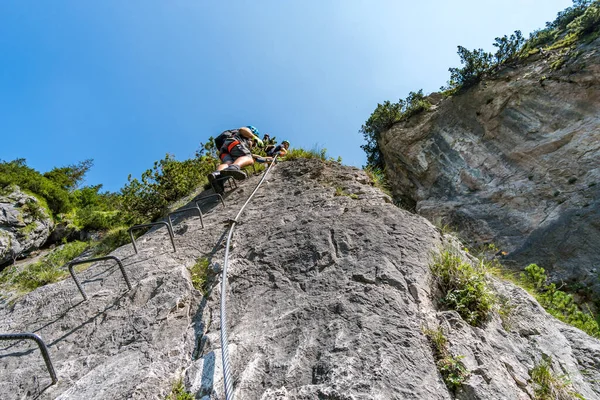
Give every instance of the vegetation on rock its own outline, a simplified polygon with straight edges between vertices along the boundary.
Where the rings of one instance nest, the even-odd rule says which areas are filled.
[[[448,341],[441,327],[435,329],[424,329],[423,332],[428,338],[433,350],[434,357],[438,370],[442,376],[444,383],[453,394],[464,383],[469,376],[469,372],[461,361],[462,356],[455,356],[451,354],[448,348]]]
[[[530,264],[520,276],[521,281],[525,287],[529,290],[543,307],[552,315],[558,319],[582,330],[592,336],[600,338],[600,327],[591,312],[583,312],[575,301],[572,295],[558,289],[554,283],[547,284],[547,277],[544,269],[534,264]]]
[[[548,356],[543,356],[541,361],[534,366],[529,372],[532,381],[534,385],[535,400],[550,400],[552,399],[561,400],[585,399],[582,396],[573,390],[567,376],[556,376],[552,369],[552,359]]]
[[[69,274],[65,265],[83,252],[89,245],[84,242],[77,241],[65,244],[55,249],[47,255],[41,261],[33,263],[21,269],[14,265],[7,268],[0,274],[0,287],[5,291],[12,291],[18,293],[26,293],[44,285],[62,280]]]
[[[479,326],[486,320],[493,310],[496,303],[496,298],[487,281],[485,264],[481,262],[475,265],[462,259],[461,255],[451,250],[444,250],[439,255],[435,256],[430,268],[438,287],[442,294],[441,303],[450,309],[457,311],[466,322],[474,326]]]

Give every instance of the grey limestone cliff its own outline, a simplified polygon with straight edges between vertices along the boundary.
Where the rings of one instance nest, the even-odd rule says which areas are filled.
[[[493,243],[507,253],[504,263],[519,268],[534,262],[545,268],[556,281],[575,282],[600,294],[600,120],[600,38],[572,49],[562,49],[539,53],[513,66],[507,66],[494,76],[460,94],[444,99],[437,95],[431,97],[434,103],[431,111],[422,113],[395,125],[381,136],[380,146],[395,196],[414,206],[418,213],[430,219],[449,224],[474,246]]]
[[[438,229],[422,217],[395,207],[387,196],[371,185],[363,171],[320,160],[299,160],[278,164],[257,194],[235,232],[228,278],[228,330],[236,399],[453,399],[437,369],[433,353],[423,328],[441,326],[449,339],[449,351],[462,359],[471,374],[455,397],[463,399],[531,399],[534,390],[529,371],[545,356],[551,356],[556,374],[570,377],[573,389],[588,399],[600,399],[600,342],[552,318],[523,290],[503,281],[493,281],[494,290],[513,301],[512,329],[506,331],[496,313],[483,327],[475,328],[465,323],[456,312],[440,309],[429,268],[431,257],[445,242]],[[228,218],[233,218],[259,179],[254,176],[226,194],[226,208],[211,200],[203,205],[205,230],[194,215],[183,215],[174,222],[177,252],[172,251],[165,228],[152,231],[138,239],[139,255],[128,244],[112,253],[122,258],[134,286],[128,292],[117,267],[109,263],[95,265],[80,274],[90,300],[84,303],[71,279],[40,288],[0,311],[0,332],[34,331],[46,339],[60,381],[52,387],[36,347],[22,342],[0,342],[0,397],[5,400],[32,397],[43,399],[164,399],[179,376],[197,399],[224,399],[219,336],[219,276],[214,277],[205,296],[193,288],[188,268],[199,258],[208,258],[214,271],[222,264]]]

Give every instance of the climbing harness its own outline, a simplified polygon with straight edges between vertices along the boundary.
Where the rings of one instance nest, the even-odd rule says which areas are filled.
[[[227,239],[221,279],[220,316],[220,332],[223,372],[224,376],[224,382],[225,396],[226,400],[234,400],[233,385],[228,348],[228,343],[226,321],[226,300],[227,278],[227,270],[229,262],[229,256],[230,244],[236,224],[240,224],[239,219],[245,208],[258,190],[272,168],[275,164],[277,156],[275,156],[272,163],[265,172],[261,179],[240,210],[234,219],[227,220],[230,224],[230,228]]]

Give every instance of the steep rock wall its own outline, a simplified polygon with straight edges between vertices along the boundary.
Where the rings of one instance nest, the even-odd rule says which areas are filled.
[[[530,263],[537,263],[547,269],[555,279],[582,283],[600,294],[600,112],[600,38],[567,52],[561,50],[532,56],[515,68],[507,67],[493,79],[489,79],[461,94],[445,99],[433,96],[435,105],[431,111],[422,113],[394,126],[382,135],[380,144],[395,197],[402,199],[427,218],[449,224],[474,246],[492,242],[508,253],[504,263],[520,268]]]
[[[600,342],[550,317],[526,292],[506,282],[494,281],[495,290],[513,301],[512,328],[507,331],[496,314],[481,329],[465,324],[456,312],[440,310],[428,267],[431,256],[444,242],[439,231],[425,219],[393,206],[388,197],[370,185],[363,171],[317,160],[298,160],[277,165],[235,230],[228,280],[228,324],[235,393],[238,399],[452,399],[438,372],[431,347],[421,329],[441,325],[446,333],[452,354],[461,356],[471,375],[456,396],[463,399],[530,399],[534,391],[528,371],[546,355],[552,357],[555,374],[568,375],[577,391],[587,399],[600,399]],[[0,399],[18,399],[28,396],[44,399],[105,399],[109,398],[164,399],[177,377],[183,375],[186,388],[199,399],[223,399],[219,319],[220,286],[214,281],[204,297],[192,287],[187,267],[205,256],[217,270],[222,262],[228,219],[234,217],[259,179],[255,176],[226,194],[226,209],[216,203],[205,204],[204,230],[197,217],[185,214],[174,220],[177,252],[173,253],[164,227],[140,237],[137,256],[129,244],[113,252],[123,259],[135,288],[127,293],[119,269],[111,264],[98,264],[80,274],[90,300],[84,303],[71,279],[41,288],[0,311],[0,332],[35,331],[47,341],[59,378],[58,385],[47,387],[49,380],[36,347],[14,342],[0,342]]]

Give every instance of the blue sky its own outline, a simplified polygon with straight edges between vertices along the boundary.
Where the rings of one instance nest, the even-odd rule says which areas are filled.
[[[325,147],[331,156],[342,156],[344,163],[361,167],[365,161],[359,129],[379,102],[407,97],[408,92],[422,89],[427,93],[438,90],[449,78],[448,68],[460,66],[456,45],[493,51],[494,38],[520,29],[527,36],[572,3],[568,0],[472,0],[403,2],[397,0],[213,1],[191,0],[13,1],[0,1],[0,160],[23,159],[42,172],[93,157],[94,166],[87,176],[86,184],[103,184],[106,190],[117,191],[126,182],[128,173],[136,177],[167,153],[175,154],[177,159],[191,158],[200,143],[224,130],[250,124],[302,148]]]

